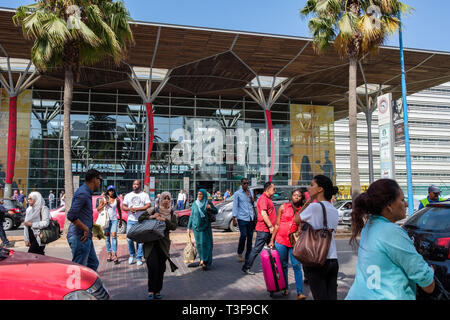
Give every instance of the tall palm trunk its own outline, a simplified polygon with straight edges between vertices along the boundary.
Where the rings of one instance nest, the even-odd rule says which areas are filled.
[[[349,124],[350,146],[350,165],[351,177],[352,195],[352,199],[355,199],[360,193],[361,188],[360,185],[360,181],[358,161],[357,144],[357,99],[356,95],[357,81],[357,59],[354,57],[350,57],[349,60]]]
[[[66,217],[64,227],[64,232],[66,235],[70,223],[67,219],[67,214],[70,208],[72,201],[74,191],[73,188],[72,165],[71,150],[71,142],[70,117],[73,94],[74,75],[72,70],[68,69],[65,72],[64,104],[64,121],[63,140],[64,156],[65,194],[65,207]]]
[[[11,96],[9,102],[9,121],[8,138],[7,161],[7,167],[6,178],[4,198],[12,198],[12,186],[14,174],[16,153],[16,148],[17,126],[17,96]]]

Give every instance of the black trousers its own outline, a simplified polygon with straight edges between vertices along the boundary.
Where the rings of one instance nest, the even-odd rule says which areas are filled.
[[[252,249],[249,257],[248,260],[246,260],[244,264],[243,269],[250,269],[253,265],[254,261],[259,254],[264,248],[265,245],[270,243],[271,237],[272,236],[270,232],[257,231],[257,235],[255,241],[255,243]]]
[[[164,253],[160,247],[159,243],[156,242],[153,247],[151,252],[146,262],[148,270],[148,292],[159,293],[161,292],[163,285],[163,281],[164,275],[166,268],[166,263],[167,257]]]
[[[328,259],[322,267],[308,267],[304,266],[304,272],[309,284],[314,300],[337,300],[337,279],[339,267],[337,259]]]
[[[45,255],[44,249],[45,251],[45,245],[43,246],[39,246],[39,245],[31,228],[32,227],[27,227],[28,229],[28,233],[30,241],[30,247],[28,251],[28,253],[32,253],[36,254]]]
[[[242,254],[246,246],[246,251],[245,260],[248,260],[250,253],[252,249],[253,233],[254,233],[255,225],[254,221],[249,221],[239,220],[238,218],[237,222],[239,227],[240,235],[238,246],[238,254]]]

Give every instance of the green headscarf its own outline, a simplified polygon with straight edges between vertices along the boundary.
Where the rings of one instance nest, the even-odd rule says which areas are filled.
[[[202,201],[199,201],[198,198],[195,202],[197,206],[199,209],[200,214],[201,218],[203,218],[205,217],[206,207],[208,203],[207,193],[205,189],[200,189],[199,191],[203,194],[203,198]]]

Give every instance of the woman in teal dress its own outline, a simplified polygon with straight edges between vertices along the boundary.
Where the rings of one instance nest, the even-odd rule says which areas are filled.
[[[211,223],[207,214],[207,210],[210,210],[213,214],[217,214],[217,210],[212,203],[208,201],[206,190],[202,189],[198,193],[197,200],[193,203],[187,228],[187,232],[190,233],[191,228],[193,231],[197,249],[200,260],[200,266],[205,270],[212,265],[212,261],[213,239]]]

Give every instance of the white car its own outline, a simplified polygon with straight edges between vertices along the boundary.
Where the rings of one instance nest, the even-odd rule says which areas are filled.
[[[335,207],[338,211],[339,217],[339,224],[344,225],[351,225],[352,201],[353,200],[341,200],[336,202]]]

